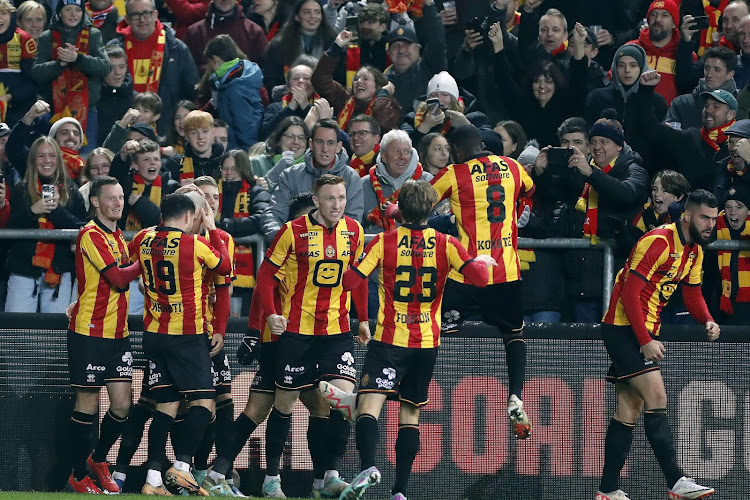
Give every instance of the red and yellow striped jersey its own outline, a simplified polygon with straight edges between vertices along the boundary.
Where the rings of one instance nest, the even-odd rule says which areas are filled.
[[[201,235],[188,235],[176,228],[164,227],[157,227],[141,230],[131,243],[135,256],[140,260],[142,267],[141,273],[146,292],[144,296],[144,330],[149,332],[173,335],[194,335],[208,332],[202,286],[205,271],[215,269],[221,262],[220,254]]]
[[[254,317],[250,316],[248,325],[250,329],[258,330],[260,332],[260,339],[261,343],[277,342],[281,337],[271,333],[270,327],[266,321],[267,315],[264,313]],[[273,277],[278,282],[274,289],[273,299],[274,301],[274,306],[277,311],[281,311],[283,307],[283,299],[288,292],[285,281],[285,267],[281,267]]]
[[[277,268],[286,267],[286,283],[288,292],[284,298],[281,314],[289,320],[286,331],[308,335],[333,335],[350,331],[349,321],[350,293],[345,291],[341,283],[343,273],[360,258],[364,245],[364,232],[362,226],[355,220],[345,216],[332,228],[325,227],[308,214],[285,224],[277,234],[265,257]]]
[[[433,180],[432,184],[441,200],[448,198],[458,226],[460,241],[472,257],[483,254],[491,255],[499,265],[490,268],[490,284],[509,282],[520,279],[520,264],[517,252],[517,223],[516,202],[520,195],[531,196],[534,189],[533,181],[523,167],[514,159],[493,155],[478,157],[462,164],[453,164],[441,170]],[[453,270],[449,277],[462,284],[465,278],[459,273]]]
[[[459,272],[471,258],[468,253],[455,238],[439,233],[433,229],[407,224],[386,233],[379,233],[368,246],[363,260],[354,265],[354,269],[364,278],[379,268],[379,308],[375,340],[396,346],[414,348],[433,348],[440,344],[441,309],[445,282],[450,271]]]
[[[734,314],[733,304],[739,302],[750,303],[750,251],[718,251],[718,264],[721,276],[722,286],[722,293],[720,301],[720,309],[727,314]],[[734,231],[729,225],[723,210],[719,215],[717,221],[717,240],[750,240],[750,218],[741,229]]]
[[[230,286],[232,281],[236,279],[234,271],[234,265],[232,265],[232,272],[228,275],[223,275],[210,271],[205,274],[203,281],[203,296],[206,303],[205,307],[208,329],[207,333],[211,338],[214,330],[213,326],[214,318],[214,304],[208,299],[214,291],[216,287]],[[220,237],[227,247],[228,254],[232,263],[234,263],[235,249],[234,239],[229,233],[217,228]]]
[[[94,219],[89,222],[79,231],[76,248],[76,277],[78,284],[78,299],[74,307],[69,324],[69,330],[87,336],[117,339],[128,336],[127,322],[129,289],[120,290],[113,287],[102,275],[106,270],[114,266],[125,266],[129,264],[128,249],[121,230],[118,228],[113,232]]]
[[[623,268],[617,275],[608,309],[602,322],[614,325],[629,325],[621,295],[626,279],[632,273],[647,282],[640,297],[640,301],[647,331],[654,337],[659,335],[661,323],[661,312],[680,282],[685,281],[684,285],[700,286],[703,257],[702,246],[695,244],[685,245],[680,222],[661,226],[648,232],[637,242]]]

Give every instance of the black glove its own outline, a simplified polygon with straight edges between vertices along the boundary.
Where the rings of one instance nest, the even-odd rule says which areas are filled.
[[[243,338],[241,343],[238,348],[237,355],[237,359],[240,364],[247,366],[251,365],[258,355],[260,351],[260,332],[257,330],[249,329]]]

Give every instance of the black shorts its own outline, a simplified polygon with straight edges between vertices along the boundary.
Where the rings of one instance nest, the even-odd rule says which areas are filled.
[[[276,369],[276,386],[288,390],[303,390],[313,387],[320,380],[344,379],[356,383],[356,371],[353,353],[353,338],[350,332],[340,334],[324,336],[304,335],[296,333],[284,332],[279,341]]]
[[[69,373],[72,387],[89,388],[99,388],[110,382],[131,382],[133,370],[133,356],[131,350],[129,337],[118,339],[107,339],[82,335],[69,330],[67,338]]]
[[[227,394],[231,393],[231,387],[232,377],[228,358],[223,348],[215,355],[211,359],[212,365],[211,369],[213,380],[213,386],[216,391],[216,396],[223,394]]]
[[[143,337],[143,343],[144,353],[149,363],[148,378],[149,396],[158,403],[178,401],[184,398],[190,401],[202,399],[213,399],[215,395],[213,380],[211,359],[207,348],[205,335],[169,335],[144,332]]]
[[[368,344],[361,376],[358,393],[383,393],[388,395],[389,399],[398,399],[412,404],[418,407],[425,405],[429,401],[428,390],[433,374],[438,348],[408,348],[396,346],[373,340]]]
[[[524,327],[522,293],[521,280],[490,285],[484,288],[477,287],[449,279],[446,283],[442,308],[443,317],[452,310],[457,310],[463,319],[474,314],[479,314],[484,322],[500,329],[502,333],[521,333]]]
[[[268,393],[273,394],[276,390],[276,386],[275,382],[277,370],[278,349],[279,341],[274,342],[265,342],[260,345],[260,352],[258,358],[258,369],[251,383],[250,391],[255,392]]]
[[[601,327],[602,338],[611,361],[610,366],[606,375],[606,380],[611,383],[623,382],[638,375],[652,371],[661,370],[656,361],[647,361],[644,357],[634,332],[630,326],[617,326],[604,323]]]

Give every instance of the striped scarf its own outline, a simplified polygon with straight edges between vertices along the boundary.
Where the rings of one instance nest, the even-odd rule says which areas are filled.
[[[89,88],[87,75],[77,69],[73,69],[70,65],[66,65],[58,77],[52,81],[53,116],[49,121],[53,123],[64,117],[73,117],[80,123],[84,134],[86,130],[89,107]],[[79,54],[88,56],[89,52],[90,28],[84,28],[78,34],[75,45]],[[54,60],[58,60],[58,49],[62,44],[60,31],[54,29],[50,31],[52,42],[52,56]]]
[[[720,150],[722,144],[726,142],[728,138],[725,133],[728,128],[735,123],[735,119],[721,126],[706,130],[703,126],[700,131],[701,138],[710,146],[716,151]]]
[[[728,4],[730,0],[722,0],[718,7],[713,7],[710,2],[710,0],[702,0],[703,8],[705,13],[708,18],[709,25],[708,29],[702,30],[700,34],[698,56],[702,57],[705,51],[712,46],[715,45],[714,40],[714,35],[719,33],[719,20],[724,10]]]
[[[44,281],[53,287],[57,287],[61,280],[61,276],[52,269],[52,265],[55,249],[55,242],[47,240],[38,240],[35,249],[35,253],[32,259],[32,265],[45,270]],[[54,225],[46,216],[40,215],[38,218],[38,229],[55,229]],[[42,185],[41,181],[37,179],[37,185],[38,191],[41,195]],[[58,189],[63,188],[58,185]]]
[[[234,260],[235,274],[236,277],[235,286],[241,288],[255,288],[256,280],[254,273],[255,262],[253,254],[252,247],[240,245],[235,246]],[[241,185],[234,201],[233,218],[237,219],[251,216],[249,211],[251,186],[249,182],[243,179]],[[216,215],[218,221],[221,217],[223,202],[223,181],[219,180],[218,184],[219,196],[219,209]]]
[[[562,53],[566,52],[569,44],[569,40],[565,40],[559,47],[551,52],[551,55],[555,56]]]
[[[195,174],[193,164],[193,158],[187,156],[183,154],[183,157],[180,163],[180,168],[179,172],[180,180],[181,181],[188,179],[195,179]]]
[[[381,227],[386,231],[396,228],[395,220],[384,216],[384,212],[385,208],[388,203],[397,203],[400,189],[395,190],[393,194],[386,199],[380,182],[376,174],[376,166],[370,167],[369,175],[372,187],[378,200],[378,206],[373,209],[367,216],[367,220],[372,224]],[[422,177],[423,169],[421,163],[417,163],[416,169],[412,177],[413,180],[418,180]]]
[[[376,144],[373,150],[361,157],[353,155],[350,163],[350,167],[357,171],[360,177],[365,177],[373,166],[375,165],[377,155],[380,150],[380,144]]]
[[[156,178],[150,186],[150,189],[148,197],[151,202],[158,206],[160,206],[162,194],[162,179],[160,174]],[[133,176],[132,193],[143,195],[149,186],[139,173],[134,173]],[[141,221],[134,212],[131,206],[126,221],[126,230],[138,230],[143,229]]]
[[[414,124],[414,128],[416,129],[423,123],[426,113],[426,106],[423,105],[419,107],[415,113]],[[446,117],[443,123],[443,125],[439,133],[444,136],[451,128],[450,119]]]
[[[730,158],[730,160],[727,164],[727,169],[730,175],[740,177],[746,174],[748,170],[748,166],[746,162],[743,167],[740,169],[736,169],[733,165]]]
[[[98,29],[101,28],[110,12],[114,11],[116,8],[113,4],[106,8],[102,10],[96,11],[91,10],[89,2],[85,4],[86,13],[92,20],[93,25]]]
[[[750,302],[750,251],[718,251],[718,262],[722,283],[722,294],[720,300],[720,309],[727,314],[733,314],[733,302]],[[723,210],[717,220],[717,240],[750,240],[750,225],[746,222],[742,230],[734,231],[728,224]]]
[[[652,202],[649,202],[644,205],[644,210],[635,216],[630,224],[645,233],[659,226],[673,222],[668,211],[661,215],[657,213],[652,204]]]
[[[350,97],[340,112],[337,118],[338,124],[340,129],[345,130],[347,125],[349,121],[353,115],[356,101],[354,97]],[[373,97],[369,103],[363,114],[370,116],[373,108],[376,97]]]
[[[585,217],[583,229],[584,237],[590,239],[592,244],[596,244],[599,240],[598,235],[598,220],[599,204],[598,206],[599,197],[598,192],[587,182],[575,206],[576,210],[585,213]],[[616,162],[616,157],[612,162],[600,170],[605,174],[609,174]],[[593,168],[599,169],[592,160],[590,163]]]
[[[519,258],[520,268],[522,271],[530,269],[530,264],[536,261],[535,253],[533,249],[518,249],[517,253]],[[517,204],[517,214],[520,216],[524,211],[527,205],[531,211],[533,207],[533,198],[519,197]]]
[[[158,93],[164,55],[166,40],[166,31],[162,24],[157,20],[157,24],[153,34],[149,38],[144,41],[140,41],[132,35],[132,31],[129,26],[124,32],[124,45],[128,58],[129,71],[134,78],[134,90],[139,93],[147,91]],[[148,68],[141,64],[136,69],[134,61],[144,59],[147,54],[150,58]],[[143,81],[145,78],[145,83],[135,83],[137,81]]]
[[[293,99],[293,95],[290,93],[288,93],[283,96],[281,100],[282,108],[287,107],[291,103]],[[320,95],[316,92],[313,93],[308,100],[308,102],[311,106],[315,100],[320,99]]]
[[[67,173],[72,180],[78,180],[85,165],[84,160],[80,157],[79,152],[65,147],[60,147],[63,157],[63,161],[65,165]]]

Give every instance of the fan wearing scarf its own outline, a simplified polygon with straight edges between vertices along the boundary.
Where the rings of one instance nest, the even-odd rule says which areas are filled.
[[[351,118],[359,114],[374,116],[383,131],[399,128],[402,111],[400,105],[392,96],[393,87],[379,69],[371,66],[364,66],[357,71],[352,81],[352,85],[349,90],[333,79],[334,71],[346,54],[346,50],[353,36],[351,32],[344,30],[336,37],[334,42],[321,58],[312,76],[312,83],[314,87],[323,98],[327,99],[333,108],[339,128],[346,131]]]
[[[720,310],[725,314],[724,323],[736,325],[747,325],[750,320],[750,251],[718,251],[718,264],[721,276],[721,287]],[[716,228],[718,240],[750,240],[750,224],[748,220],[750,204],[750,189],[745,185],[739,185],[729,190],[728,197],[723,210],[719,215]]]
[[[86,16],[84,10],[86,0],[61,0],[57,5],[56,12],[50,23],[50,28],[40,36],[37,56],[32,69],[32,77],[41,89],[43,99],[53,104],[51,121],[54,122],[64,117],[72,117],[78,120],[92,145],[97,143],[97,116],[96,105],[101,94],[102,80],[109,74],[111,67],[104,45],[101,32],[92,25],[91,19]]]
[[[69,179],[66,173],[61,152],[55,140],[45,136],[35,140],[31,146],[23,181],[15,186],[12,193],[13,207],[8,227],[35,229],[77,229],[86,221],[86,212],[83,200],[76,186]],[[72,275],[74,268],[74,256],[68,241],[16,240],[10,247],[8,262],[12,263],[8,284],[13,293],[8,294],[5,312],[50,313],[64,313],[71,301]],[[43,186],[53,186],[44,190],[50,195],[42,196]]]
[[[16,9],[9,0],[0,0],[0,15],[7,19],[0,27],[0,120],[12,127],[33,103],[36,97],[37,89],[31,78],[31,70],[37,51],[37,45],[34,39],[16,24]]]
[[[205,175],[215,177],[219,169],[220,162],[224,151],[223,145],[214,141],[213,128],[213,116],[205,111],[196,110],[188,113],[183,122],[186,137],[188,142],[185,146],[185,154],[178,154],[169,158],[165,166],[170,173],[172,179],[179,180],[181,186],[190,183],[196,178]]]
[[[117,7],[114,5],[112,0],[90,0],[85,6],[86,14],[92,21],[93,26],[101,31],[103,40],[105,44],[117,36],[116,30],[120,17]]]
[[[280,102],[272,102],[265,110],[263,116],[262,137],[269,137],[285,119],[291,116],[296,116],[304,120],[309,114],[315,101],[320,99],[311,82],[311,77],[319,60],[313,56],[303,54],[295,60],[286,75],[286,92],[282,97]]]
[[[350,121],[350,128],[348,133],[353,154],[350,165],[361,177],[365,177],[369,175],[370,169],[375,166],[377,157],[380,150],[381,132],[380,127],[377,122],[373,117],[365,115],[357,115]]]

